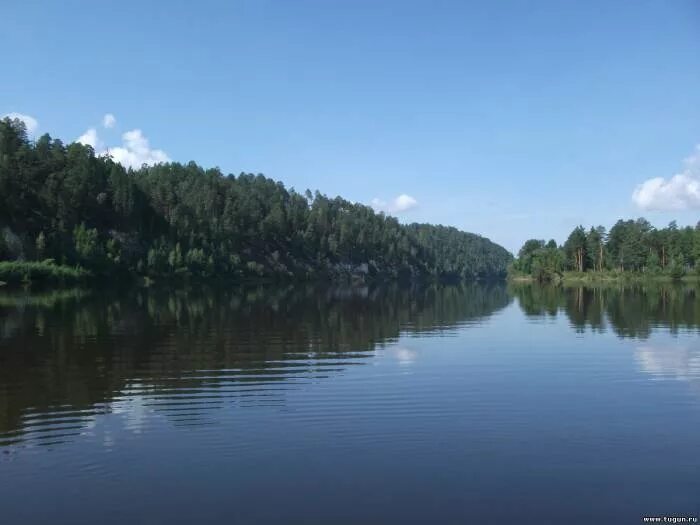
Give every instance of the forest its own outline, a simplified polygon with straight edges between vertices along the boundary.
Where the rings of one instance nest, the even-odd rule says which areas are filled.
[[[700,275],[700,222],[694,227],[678,227],[674,220],[666,228],[655,228],[644,217],[634,220],[620,220],[608,231],[602,226],[592,227],[588,230],[579,225],[572,231],[563,245],[558,245],[555,240],[530,239],[525,242],[509,269],[509,275],[514,278],[527,277],[540,281],[559,280],[563,277],[582,278],[609,277],[661,277],[673,279]]]
[[[194,163],[168,163],[127,170],[107,156],[97,156],[91,147],[76,143],[67,144],[46,134],[31,141],[22,121],[7,119],[0,120],[0,282],[24,282],[45,280],[76,281],[92,278],[140,277],[148,280],[182,278],[219,278],[237,280],[293,278],[298,279],[404,279],[427,278],[464,280],[504,278],[513,255],[502,247],[481,236],[449,227],[421,224],[404,224],[367,206],[307,191],[302,194],[260,174],[225,175],[217,168],[205,169]]]

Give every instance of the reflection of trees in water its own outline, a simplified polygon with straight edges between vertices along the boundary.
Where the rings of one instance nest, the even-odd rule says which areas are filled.
[[[589,287],[577,286],[543,286],[535,284],[511,284],[509,291],[518,298],[520,306],[527,316],[555,316],[560,310],[565,312],[573,327],[578,331],[583,331],[589,328],[595,331],[604,331],[608,325],[621,337],[648,338],[653,328],[658,326],[666,328],[674,333],[681,329],[697,329],[700,325],[700,290],[695,286],[684,284],[646,284],[642,285]]]
[[[143,410],[146,405],[175,420],[180,416],[195,417],[209,407],[279,399],[283,387],[293,387],[303,381],[331,375],[362,362],[378,344],[397,339],[401,332],[432,333],[485,317],[506,306],[511,301],[503,285],[393,286],[372,288],[258,287],[228,291],[212,289],[186,289],[178,290],[136,289],[123,293],[93,293],[67,292],[39,295],[0,295],[0,445],[17,441],[55,439],[60,428],[64,439],[85,427],[99,412]]]

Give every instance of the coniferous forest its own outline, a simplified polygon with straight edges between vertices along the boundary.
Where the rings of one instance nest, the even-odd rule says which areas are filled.
[[[558,245],[555,240],[548,241],[533,239],[526,241],[508,270],[512,277],[527,276],[539,281],[558,280],[566,276],[577,278],[614,277],[664,277],[674,279],[700,275],[700,222],[694,227],[678,227],[674,220],[665,228],[654,228],[644,217],[634,220],[619,220],[608,232],[603,226],[591,227],[588,231],[581,225],[572,231],[563,245]]]
[[[270,278],[409,278],[474,279],[503,278],[513,257],[507,250],[483,237],[449,227],[420,224],[402,225],[396,218],[372,211],[371,207],[307,191],[303,195],[259,174],[224,175],[219,169],[205,169],[192,162],[187,164],[167,163],[129,171],[106,156],[96,156],[92,148],[78,143],[66,144],[47,135],[30,141],[22,121],[6,119],[0,121],[0,281],[13,282],[44,280],[70,281],[93,277],[196,278],[223,278],[235,280]]]

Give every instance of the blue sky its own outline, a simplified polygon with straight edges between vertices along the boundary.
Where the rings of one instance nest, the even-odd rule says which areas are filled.
[[[514,251],[529,237],[556,238],[560,243],[577,223],[611,225],[618,218],[646,217],[657,226],[677,218],[680,224],[695,224],[700,217],[700,197],[694,194],[700,174],[700,44],[700,1],[563,1],[257,1],[183,2],[3,2],[0,7],[3,79],[0,83],[0,115],[16,112],[38,120],[37,133],[47,132],[66,140],[90,140],[135,161],[192,160],[230,172],[260,172],[302,191],[308,188],[391,209],[401,220],[441,223],[480,233]],[[108,112],[117,118],[110,128],[101,124]]]

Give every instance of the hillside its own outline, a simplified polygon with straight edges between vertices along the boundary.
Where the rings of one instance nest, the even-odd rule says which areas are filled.
[[[226,175],[217,169],[205,169],[192,162],[187,164],[169,163],[129,171],[109,158],[96,156],[92,148],[77,143],[67,144],[45,135],[31,142],[21,121],[7,119],[0,121],[0,261],[44,261],[51,258],[57,264],[79,268],[94,276],[134,275],[153,278],[182,276],[242,279],[286,277],[301,278],[418,278],[483,279],[504,277],[512,257],[508,251],[485,238],[448,227],[419,224],[403,225],[395,218],[374,212],[370,207],[308,191],[303,195],[263,176],[250,174]]]

